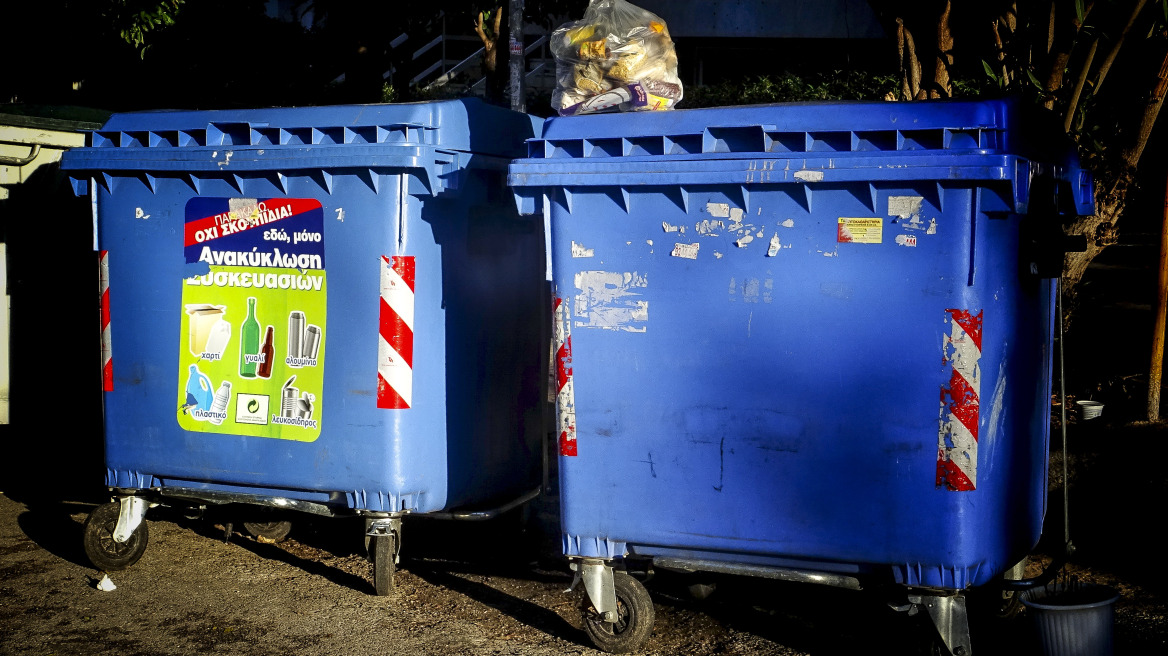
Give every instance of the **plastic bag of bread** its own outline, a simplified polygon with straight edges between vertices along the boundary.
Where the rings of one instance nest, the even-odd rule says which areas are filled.
[[[672,109],[683,97],[683,87],[677,75],[676,52],[665,23],[659,17],[624,0],[591,0],[582,19],[563,25],[552,33],[550,46],[557,64],[557,86],[552,95],[553,108],[563,116],[609,111],[639,111]]]

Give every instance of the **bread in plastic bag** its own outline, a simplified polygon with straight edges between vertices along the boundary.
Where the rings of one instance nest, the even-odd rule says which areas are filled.
[[[563,25],[552,33],[550,46],[557,65],[557,86],[552,95],[552,107],[563,116],[609,111],[639,111],[672,109],[683,97],[683,87],[677,75],[676,51],[665,24],[659,17],[624,0],[591,0],[582,19]]]

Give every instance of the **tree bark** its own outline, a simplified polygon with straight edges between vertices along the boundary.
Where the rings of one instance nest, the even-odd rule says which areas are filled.
[[[951,11],[951,0],[946,0],[943,10],[938,20],[937,35],[937,56],[935,64],[934,84],[929,93],[930,98],[952,97],[952,87],[950,81],[949,69],[952,65],[953,38],[950,29],[949,19]]]
[[[1090,70],[1100,40],[1096,37],[1092,42],[1081,68],[1064,116],[1064,132],[1070,132],[1073,125],[1080,97]]]
[[[1085,7],[1082,19],[1076,15],[1070,17],[1063,20],[1057,20],[1053,2],[1052,5],[1050,31],[1048,37],[1050,60],[1049,70],[1047,78],[1044,82],[1044,89],[1048,95],[1044,102],[1044,106],[1048,109],[1053,109],[1055,104],[1055,94],[1063,85],[1064,75],[1071,57],[1075,42],[1078,34],[1094,6],[1094,2],[1088,2]]]
[[[1068,253],[1064,263],[1064,300],[1068,302],[1068,313],[1075,300],[1075,291],[1089,264],[1104,248],[1116,242],[1116,221],[1123,213],[1128,193],[1134,186],[1136,168],[1146,147],[1168,91],[1168,53],[1166,53],[1157,77],[1157,83],[1143,110],[1138,131],[1130,146],[1124,150],[1121,158],[1122,171],[1111,187],[1103,188],[1096,184],[1096,215],[1079,217],[1066,229],[1068,234],[1085,235],[1088,241],[1087,250],[1082,253]]]
[[[487,35],[483,26],[483,13],[481,12],[477,15],[475,30],[484,46],[483,67],[489,76],[497,72],[497,44],[500,32],[502,13],[502,7],[496,7],[493,26],[493,35]]]
[[[1136,20],[1147,4],[1147,0],[1138,0],[1124,28],[1101,65],[1093,83],[1094,93],[1098,94],[1099,90],[1103,83],[1128,34]]]

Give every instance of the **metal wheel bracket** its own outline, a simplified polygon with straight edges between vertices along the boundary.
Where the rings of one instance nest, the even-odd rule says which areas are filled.
[[[946,647],[953,656],[972,656],[966,600],[963,594],[941,596],[927,595],[909,595],[908,600],[927,612]]]
[[[119,498],[119,513],[116,527],[112,538],[119,543],[126,543],[144,519],[149,504],[147,500],[141,497],[133,496]]]
[[[400,563],[401,537],[401,529],[402,521],[400,516],[388,517],[371,518],[366,520],[366,538],[372,538],[388,536],[394,536],[394,550],[393,557],[395,565]]]
[[[618,618],[613,568],[600,559],[583,559],[580,564],[579,572],[583,581],[587,595],[593,606],[605,622],[615,622]]]

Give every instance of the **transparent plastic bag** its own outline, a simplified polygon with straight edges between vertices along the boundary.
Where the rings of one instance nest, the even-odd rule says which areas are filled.
[[[563,25],[552,33],[550,46],[557,65],[557,86],[552,96],[552,107],[562,116],[611,111],[643,111],[672,109],[683,97],[683,87],[677,75],[676,53],[666,25],[659,17],[624,0],[591,0],[582,19]]]

